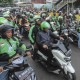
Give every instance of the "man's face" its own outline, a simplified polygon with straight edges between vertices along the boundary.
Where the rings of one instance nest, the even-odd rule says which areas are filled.
[[[40,25],[41,24],[41,20],[39,19],[35,21],[38,22],[36,23]]]
[[[44,30],[45,32],[49,32],[47,31],[50,29],[46,28]]]
[[[12,36],[12,30],[7,30],[5,33],[8,38],[11,38]]]

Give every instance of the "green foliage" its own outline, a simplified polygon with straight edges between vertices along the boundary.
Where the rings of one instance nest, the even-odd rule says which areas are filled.
[[[12,3],[14,1],[12,0],[6,0],[9,2],[7,3]]]
[[[0,3],[12,3],[14,1],[12,0],[0,0]]]

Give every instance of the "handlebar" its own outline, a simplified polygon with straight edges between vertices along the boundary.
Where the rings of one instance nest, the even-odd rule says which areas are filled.
[[[62,42],[62,40],[58,40],[58,42],[57,43],[52,45],[52,48],[58,47]]]

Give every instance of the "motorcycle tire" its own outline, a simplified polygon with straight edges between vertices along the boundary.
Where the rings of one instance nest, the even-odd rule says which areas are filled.
[[[76,80],[76,74],[74,73],[67,72],[67,74],[64,74],[64,75],[66,79],[67,80]]]

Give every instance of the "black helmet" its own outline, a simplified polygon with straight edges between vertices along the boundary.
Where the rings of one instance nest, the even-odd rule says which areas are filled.
[[[6,31],[11,30],[12,30],[12,34],[14,34],[14,27],[12,26],[3,24],[2,26],[1,24],[1,29],[2,27],[1,32],[1,37],[3,38],[7,38],[7,36],[5,34]]]

